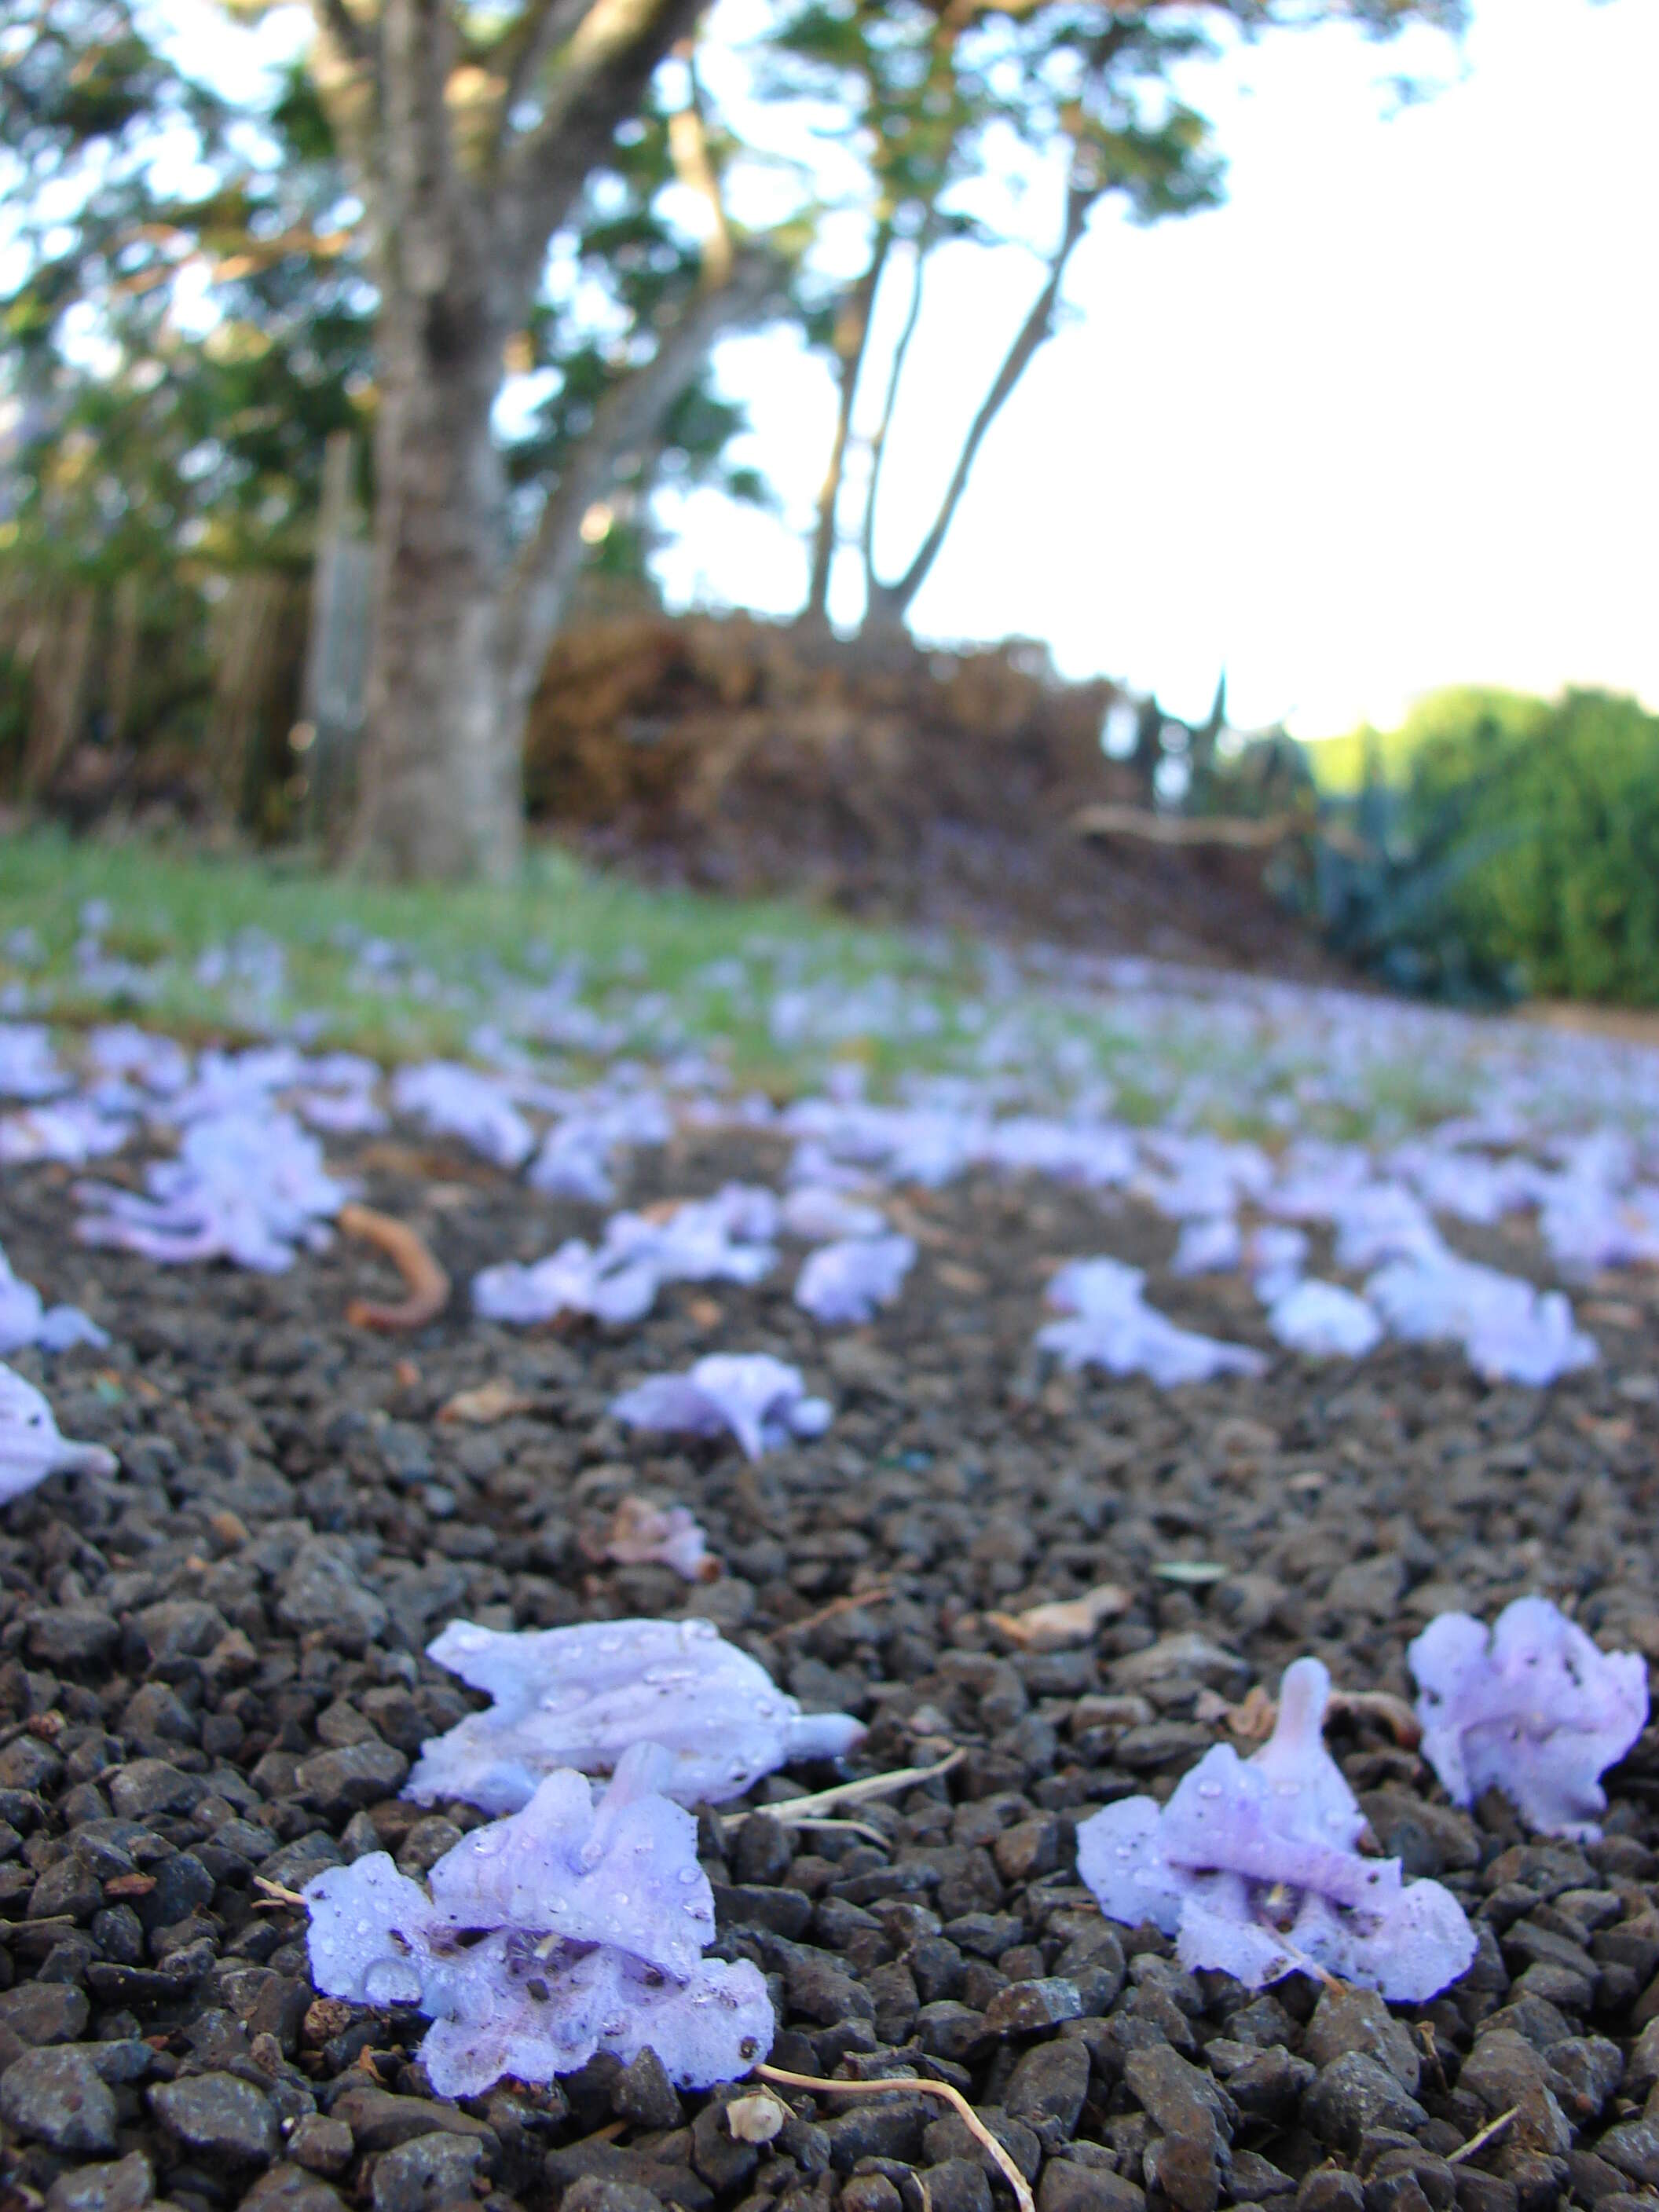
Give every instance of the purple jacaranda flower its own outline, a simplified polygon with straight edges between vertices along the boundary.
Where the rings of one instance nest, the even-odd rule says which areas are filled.
[[[0,1364],[0,1503],[9,1502],[56,1472],[112,1474],[118,1464],[114,1455],[104,1447],[67,1440],[58,1431],[49,1402],[39,1390],[9,1369]]]
[[[1183,1966],[1227,1972],[1248,1987],[1259,1987],[1297,1970],[1333,1974],[1402,2002],[1423,2002],[1457,1978],[1475,1957],[1476,1939],[1455,1897],[1435,1881],[1402,1882],[1401,1862],[1363,1856],[1357,1848],[1364,1815],[1321,1738],[1330,1678],[1319,1661],[1304,1657],[1285,1670],[1273,1735],[1248,1760],[1226,1744],[1213,1747],[1181,1781],[1165,1807],[1146,1796],[1122,1800],[1096,1814],[1078,1829],[1079,1869],[1108,1917],[1132,1924],[1148,1918],[1176,1939]]]
[[[613,1416],[631,1427],[657,1433],[714,1437],[730,1431],[748,1459],[757,1459],[767,1450],[823,1434],[832,1415],[826,1401],[809,1395],[799,1370],[768,1354],[712,1354],[701,1359],[684,1373],[653,1376],[619,1395],[609,1408]]]
[[[472,1831],[430,1869],[429,1891],[400,1874],[386,1853],[374,1852],[315,1876],[303,1893],[312,1917],[307,1945],[316,1987],[362,2005],[413,2006],[434,2018],[420,2053],[433,2088],[447,2098],[479,2094],[507,2074],[536,2085],[580,2068],[601,2050],[628,2063],[649,2045],[676,2086],[699,2088],[744,2075],[769,2049],[775,2023],[763,1977],[747,1960],[730,1965],[702,1955],[715,1934],[712,1890],[697,1861],[696,1820],[659,1792],[668,1754],[641,1742],[625,1753],[609,1787],[598,1793],[580,1772],[551,1772],[517,1814]]]
[[[665,1747],[671,1761],[659,1786],[680,1802],[719,1802],[743,1794],[757,1778],[793,1760],[837,1758],[861,1740],[862,1724],[845,1714],[803,1714],[797,1700],[779,1690],[758,1662],[723,1640],[707,1620],[627,1620],[515,1634],[454,1621],[427,1648],[428,1656],[494,1699],[492,1707],[425,1743],[405,1792],[424,1802],[455,1796],[497,1814],[524,1806],[544,1776],[563,1765],[596,1775],[614,1770],[630,1745],[647,1740]]]
[[[1447,1613],[1435,1618],[1409,1647],[1407,1658],[1420,1692],[1416,1711],[1424,1728],[1423,1752],[1455,1804],[1467,1807],[1490,1785],[1512,1800],[1530,1826],[1541,1832],[1594,1840],[1607,1799],[1597,1778],[1628,1751],[1647,1723],[1649,1703],[1646,1662],[1636,1653],[1605,1653],[1549,1600],[1534,1595],[1515,1601],[1500,1613],[1492,1629],[1467,1613]]]

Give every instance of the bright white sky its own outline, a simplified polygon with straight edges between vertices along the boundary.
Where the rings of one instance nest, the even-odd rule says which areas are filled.
[[[1486,682],[1547,693],[1571,681],[1634,690],[1659,710],[1659,189],[1651,106],[1659,74],[1659,7],[1643,0],[1480,0],[1462,60],[1441,40],[1377,48],[1336,33],[1279,37],[1206,70],[1200,94],[1231,168],[1225,209],[1145,231],[1103,219],[1076,254],[1066,295],[1076,316],[1034,365],[986,447],[950,541],[914,611],[917,630],[933,640],[1043,637],[1067,674],[1113,673],[1189,716],[1202,713],[1224,665],[1233,720],[1247,727],[1283,717],[1302,736],[1395,722],[1413,695],[1447,681]],[[787,613],[805,595],[805,531],[830,440],[833,403],[827,370],[786,343],[757,338],[726,349],[725,379],[751,406],[755,457],[783,489],[789,526],[697,495],[662,570],[672,593]],[[966,422],[1036,285],[1030,258],[968,253],[939,272],[909,367],[911,408],[895,432],[877,558],[890,574],[920,532]],[[1395,115],[1382,84],[1407,56],[1444,81],[1433,101]]]

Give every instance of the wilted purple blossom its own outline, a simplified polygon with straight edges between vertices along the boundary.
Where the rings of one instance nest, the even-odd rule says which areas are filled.
[[[831,1184],[802,1183],[788,1190],[781,1204],[781,1227],[787,1235],[811,1243],[881,1237],[886,1227],[885,1217],[877,1206],[849,1196],[846,1190]]]
[[[424,1745],[404,1793],[425,1803],[455,1796],[498,1814],[524,1806],[545,1776],[565,1765],[592,1774],[613,1771],[629,1747],[643,1741],[664,1746],[672,1761],[658,1787],[681,1803],[718,1802],[741,1795],[760,1777],[793,1761],[840,1757],[864,1735],[862,1724],[844,1714],[803,1714],[797,1700],[779,1690],[759,1663],[722,1639],[707,1620],[625,1620],[514,1634],[453,1622],[428,1648],[428,1656],[495,1701]]]
[[[640,1742],[619,1761],[613,1781],[598,1796],[579,1772],[550,1773],[520,1813],[473,1831],[430,1869],[428,1893],[379,1851],[316,1875],[303,1893],[312,1914],[308,1942],[313,1978],[320,1992],[368,2005],[416,2007],[434,2019],[420,2054],[434,2090],[448,2098],[479,2094],[507,2074],[536,2085],[580,2068],[601,2050],[628,2063],[649,2045],[677,2087],[702,2087],[744,2075],[769,2049],[775,2025],[764,1981],[756,1966],[704,1959],[714,1933],[712,1892],[696,1859],[696,1820],[659,1793],[667,1754]]]
[[[823,1246],[809,1255],[798,1277],[793,1295],[795,1304],[825,1325],[858,1324],[871,1320],[878,1308],[893,1303],[916,1258],[916,1245],[909,1237],[896,1233],[884,1236],[848,1237]]]
[[[712,1437],[731,1431],[747,1457],[757,1460],[766,1450],[823,1434],[832,1413],[825,1401],[809,1395],[799,1370],[768,1354],[713,1354],[698,1360],[687,1373],[654,1376],[619,1395],[610,1406],[611,1414],[629,1426],[654,1432]]]
[[[69,1097],[37,1104],[0,1118],[0,1164],[10,1165],[50,1160],[76,1167],[120,1150],[133,1134],[134,1123],[124,1115],[112,1115],[91,1097]]]
[[[14,1275],[3,1250],[0,1249],[0,1356],[33,1344],[48,1352],[60,1352],[82,1343],[94,1346],[108,1345],[109,1336],[77,1307],[64,1304],[47,1308],[38,1289]]]
[[[1184,1219],[1170,1265],[1170,1272],[1182,1276],[1229,1272],[1241,1265],[1245,1243],[1240,1225],[1235,1215],[1225,1213],[1210,1216],[1194,1216]]]
[[[56,1060],[47,1030],[41,1025],[0,1022],[0,1095],[35,1101],[52,1097],[70,1088],[71,1078]]]
[[[1226,1972],[1248,1987],[1260,1987],[1295,1971],[1325,1972],[1402,2002],[1424,2002],[1458,1977],[1474,1959],[1477,1941],[1456,1899],[1436,1881],[1402,1882],[1400,1860],[1364,1857],[1355,1847],[1365,1821],[1356,1800],[1321,1739],[1330,1679],[1320,1662],[1304,1657],[1285,1672],[1274,1734],[1258,1753],[1243,1761],[1230,1745],[1217,1745],[1182,1779],[1165,1807],[1143,1796],[1111,1803],[1078,1829],[1078,1869],[1109,1917],[1132,1924],[1148,1918],[1176,1938],[1185,1966]]]
[[[1595,1363],[1600,1354],[1595,1340],[1576,1328],[1568,1298],[1559,1291],[1541,1292],[1528,1281],[1466,1260],[1443,1246],[1432,1252],[1395,1261],[1369,1278],[1365,1295],[1394,1334],[1407,1341],[1459,1340],[1482,1378],[1541,1387],[1565,1374]]]
[[[1467,1808],[1489,1786],[1501,1790],[1539,1832],[1594,1840],[1607,1799],[1597,1778],[1630,1749],[1647,1722],[1649,1705],[1646,1662],[1636,1653],[1605,1653],[1549,1600],[1535,1595],[1510,1602],[1491,1628],[1465,1613],[1443,1613],[1431,1622],[1408,1649],[1407,1661],[1420,1691],[1416,1711],[1424,1729],[1422,1750],[1455,1803]]]
[[[177,1159],[153,1164],[145,1170],[149,1197],[97,1182],[76,1184],[74,1194],[92,1210],[76,1223],[75,1233],[81,1243],[129,1249],[155,1261],[172,1264],[223,1257],[253,1271],[280,1272],[291,1266],[298,1243],[314,1249],[327,1238],[322,1225],[350,1197],[350,1186],[328,1175],[319,1142],[287,1114],[268,1109],[262,1113],[237,1112],[204,1117],[186,1128]]]
[[[761,1187],[732,1184],[707,1200],[687,1201],[660,1219],[627,1211],[611,1218],[597,1249],[582,1239],[570,1239],[544,1261],[526,1264],[505,1262],[481,1271],[471,1285],[475,1309],[483,1317],[529,1326],[551,1320],[562,1312],[585,1313],[614,1326],[637,1321],[651,1310],[660,1286],[676,1280],[729,1279],[748,1284],[761,1279],[775,1264],[777,1201],[775,1194]]]
[[[1275,1339],[1291,1349],[1313,1358],[1364,1357],[1382,1339],[1382,1326],[1375,1310],[1362,1298],[1343,1287],[1315,1278],[1292,1283],[1269,1304],[1267,1317],[1268,1328]]]
[[[118,1466],[114,1455],[104,1447],[70,1441],[60,1436],[49,1403],[39,1390],[9,1369],[0,1364],[0,1504],[11,1501],[55,1472],[112,1474]]]
[[[1182,1328],[1144,1301],[1145,1273],[1107,1257],[1071,1262],[1057,1272],[1048,1285],[1048,1303],[1068,1317],[1038,1330],[1037,1347],[1055,1353],[1068,1370],[1094,1364],[1116,1375],[1145,1372],[1160,1387],[1170,1387],[1229,1373],[1253,1376],[1266,1370],[1264,1356],[1248,1347],[1227,1344]]]
[[[456,1137],[496,1165],[507,1170],[516,1169],[530,1154],[534,1146],[533,1130],[515,1105],[503,1080],[459,1063],[434,1061],[402,1068],[392,1081],[392,1103],[398,1112],[420,1120],[435,1133]]]

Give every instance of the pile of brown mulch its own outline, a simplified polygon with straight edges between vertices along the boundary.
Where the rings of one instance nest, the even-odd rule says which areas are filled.
[[[1102,752],[1102,720],[1118,692],[1106,681],[1066,687],[1042,671],[1038,648],[1018,643],[967,653],[925,653],[904,641],[845,645],[747,618],[672,620],[645,616],[592,623],[558,642],[532,714],[526,771],[532,817],[590,856],[647,878],[742,894],[805,890],[857,915],[1328,979],[1338,971],[1265,888],[1261,853],[1165,849],[1125,839],[1090,843],[1072,825],[1079,808],[1143,800],[1135,775]]]

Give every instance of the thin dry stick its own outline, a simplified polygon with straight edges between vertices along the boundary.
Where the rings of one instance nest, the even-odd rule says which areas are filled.
[[[981,2144],[1011,2187],[1022,2212],[1035,2212],[1034,2200],[1028,2184],[1013,2160],[958,2089],[945,2082],[904,2076],[869,2081],[842,2081],[799,2074],[763,2063],[753,2068],[754,2075],[771,2083],[819,2094],[918,2094],[941,2098],[956,2110],[974,2137]]]
[[[756,1812],[762,1812],[786,1825],[797,1825],[837,1805],[872,1801],[945,1773],[960,1762],[966,1753],[960,1747],[931,1765],[896,1770],[836,1785],[818,1792],[797,1796],[721,1817],[726,1828],[738,1826]]]
[[[342,1206],[337,1218],[341,1230],[374,1246],[390,1259],[403,1277],[410,1294],[404,1301],[393,1304],[356,1299],[347,1305],[346,1324],[386,1332],[418,1328],[436,1319],[449,1302],[451,1279],[416,1231],[392,1217],[354,1202]]]
[[[1508,2127],[1517,2116],[1520,2107],[1516,2106],[1510,2108],[1493,2119],[1471,2138],[1449,2154],[1448,2164],[1455,2165],[1466,2161],[1487,2145]]]
[[[784,1624],[774,1632],[779,1636],[805,1633],[842,1614],[884,1601],[894,1594],[894,1584],[882,1583],[864,1590],[843,1595],[802,1619]]]
[[[307,1908],[307,1901],[302,1894],[276,1881],[255,1875],[252,1878],[255,1886],[265,1893],[265,1897],[255,1901],[255,1909],[278,1909],[287,1907]]]

